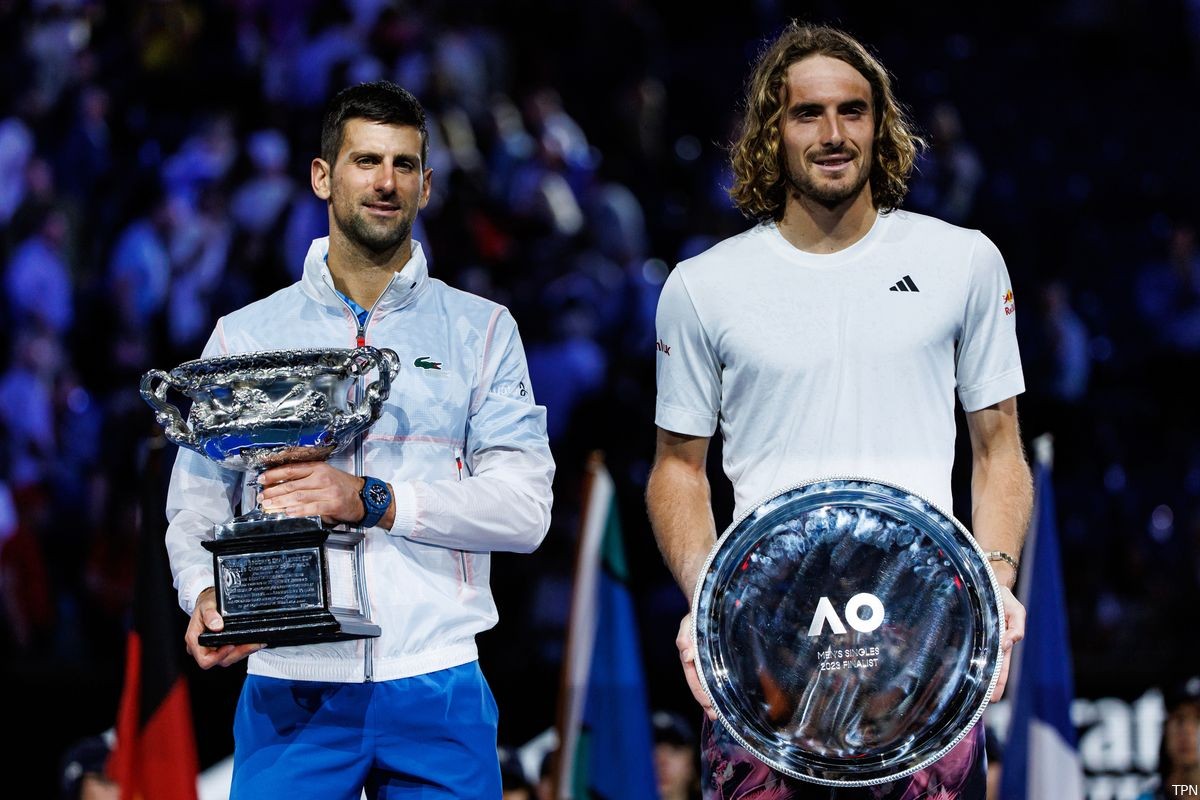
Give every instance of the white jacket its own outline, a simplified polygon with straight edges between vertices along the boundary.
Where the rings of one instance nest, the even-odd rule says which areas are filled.
[[[396,350],[401,366],[382,414],[360,442],[335,455],[329,463],[350,472],[375,476],[393,485],[397,513],[391,531],[371,527],[366,533],[366,574],[372,620],[383,629],[378,639],[268,649],[250,656],[249,673],[274,677],[345,682],[380,681],[422,674],[470,662],[477,657],[474,635],[495,625],[498,616],[489,586],[490,550],[529,552],[537,548],[549,527],[553,465],[545,430],[545,409],[534,402],[523,350],[514,320],[505,308],[430,278],[422,247],[414,241],[411,259],[379,298],[362,333],[366,344]],[[202,356],[291,348],[355,347],[360,333],[355,315],[335,291],[326,263],[328,239],[317,239],[309,249],[301,281],[219,320]],[[190,615],[200,592],[213,583],[213,560],[199,542],[212,536],[212,526],[233,518],[245,476],[181,447],[173,470],[167,504],[167,547],[181,606]]]

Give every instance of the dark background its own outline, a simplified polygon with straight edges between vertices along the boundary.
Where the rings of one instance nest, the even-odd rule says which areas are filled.
[[[509,305],[520,324],[539,401],[548,406],[558,472],[553,530],[534,556],[495,555],[492,578],[502,622],[480,638],[481,658],[501,705],[501,742],[518,745],[553,724],[583,467],[592,449],[603,449],[618,486],[653,705],[692,712],[672,642],[686,603],[661,565],[641,502],[654,441],[653,302],[670,265],[749,225],[727,203],[725,154],[750,63],[762,44],[792,16],[841,25],[876,49],[930,144],[905,206],[984,231],[1003,251],[1012,275],[1028,392],[1020,400],[1024,435],[1054,433],[1060,530],[1078,695],[1131,697],[1200,667],[1192,615],[1200,598],[1200,434],[1192,395],[1200,356],[1200,260],[1195,247],[1200,10],[1184,2],[1057,2],[873,4],[759,2],[712,7],[680,2],[329,2],[272,0],[0,1],[0,253],[7,299],[0,313],[0,424],[5,444],[0,479],[16,510],[0,517],[0,674],[9,692],[7,775],[29,782],[29,796],[50,796],[60,755],[69,742],[112,726],[121,684],[138,531],[158,538],[164,521],[138,510],[144,447],[154,421],[135,391],[141,372],[196,357],[217,315],[291,282],[309,239],[324,234],[324,209],[312,199],[307,178],[325,98],[348,82],[389,76],[416,92],[431,114],[435,198],[420,220],[434,276]],[[208,765],[231,752],[229,722],[244,667],[201,674],[188,667],[202,762]],[[958,517],[969,520],[965,432],[955,476]],[[728,524],[731,504],[712,453],[718,529]]]

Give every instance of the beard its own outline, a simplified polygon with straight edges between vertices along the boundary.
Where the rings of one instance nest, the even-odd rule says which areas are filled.
[[[830,210],[834,209],[857,196],[869,180],[870,170],[864,168],[852,182],[842,181],[831,181],[821,184],[814,180],[810,173],[802,169],[794,169],[791,164],[787,164],[786,178],[790,194],[797,199],[809,199]]]
[[[373,253],[384,253],[401,245],[411,234],[414,217],[403,213],[395,222],[373,221],[367,218],[360,209],[344,217],[337,213],[335,204],[334,219],[339,228],[349,241]]]

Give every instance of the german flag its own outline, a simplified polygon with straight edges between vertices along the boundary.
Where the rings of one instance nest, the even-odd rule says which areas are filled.
[[[197,800],[198,757],[186,683],[180,659],[184,649],[176,618],[179,612],[166,554],[163,480],[166,439],[160,434],[149,441],[140,484],[143,488],[133,608],[133,626],[127,638],[125,679],[118,713],[116,746],[107,770],[121,788],[121,800]]]

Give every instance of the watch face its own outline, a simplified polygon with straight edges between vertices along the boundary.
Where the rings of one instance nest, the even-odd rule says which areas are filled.
[[[390,493],[386,485],[381,482],[372,482],[368,487],[365,494],[365,500],[373,510],[385,509],[390,503]]]

